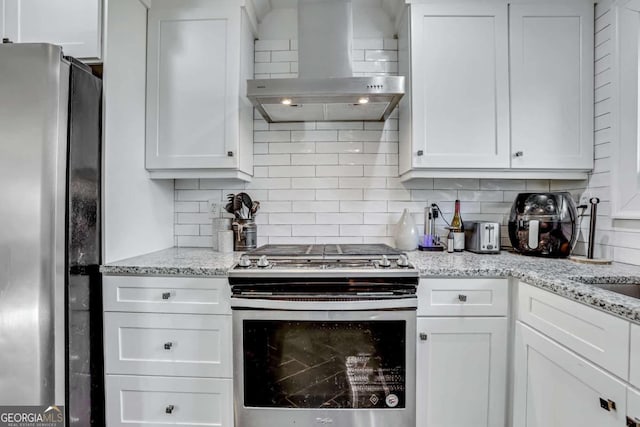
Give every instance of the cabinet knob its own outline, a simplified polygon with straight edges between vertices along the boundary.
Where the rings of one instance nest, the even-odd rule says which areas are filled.
[[[171,297],[171,293],[169,292],[166,292],[162,293],[162,298],[163,300],[167,300]]]
[[[173,343],[172,342],[168,342],[164,344],[164,349],[167,350],[171,350],[171,349],[173,345]]]
[[[640,419],[627,416],[626,421],[626,426],[629,427],[640,427]]]
[[[607,411],[615,411],[616,409],[616,403],[613,401],[608,399],[600,398],[600,404],[601,408]]]
[[[458,297],[459,301],[462,302],[466,302],[467,300],[467,296],[462,294],[459,294]]]
[[[514,153],[514,157],[522,157],[524,156],[524,152],[522,151],[518,151]]]
[[[421,332],[419,335],[420,340],[425,341],[429,338],[428,337],[427,333]]]
[[[234,156],[234,152],[232,151],[228,151],[227,154],[228,157],[232,157]]]
[[[167,414],[172,414],[175,408],[174,405],[168,405],[167,407],[166,405],[165,412]]]
[[[417,152],[417,156],[422,156],[424,155],[424,151],[422,150],[418,150]]]

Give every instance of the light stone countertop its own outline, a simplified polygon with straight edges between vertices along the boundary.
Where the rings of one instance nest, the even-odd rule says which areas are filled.
[[[604,281],[611,284],[640,283],[640,267],[625,264],[599,265],[580,264],[564,259],[550,259],[524,256],[510,253],[504,251],[497,255],[480,255],[467,252],[450,254],[445,252],[424,252],[414,251],[408,253],[409,259],[419,269],[421,277],[514,277],[535,286],[594,307],[640,324],[640,300],[604,290],[590,285],[577,282],[573,279],[595,282]],[[172,248],[111,263],[100,268],[105,275],[209,276],[224,276],[232,265],[237,261],[241,253],[224,254],[204,248]]]

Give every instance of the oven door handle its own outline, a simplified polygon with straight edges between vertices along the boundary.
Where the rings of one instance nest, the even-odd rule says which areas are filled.
[[[414,295],[409,297],[374,299],[368,298],[356,299],[347,301],[343,300],[316,300],[310,301],[303,298],[299,299],[293,298],[281,299],[283,298],[248,298],[240,296],[231,296],[231,309],[257,309],[272,310],[295,311],[351,311],[400,310],[417,310],[417,297]]]

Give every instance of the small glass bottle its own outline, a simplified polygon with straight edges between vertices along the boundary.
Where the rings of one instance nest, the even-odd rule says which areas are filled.
[[[453,235],[454,243],[453,247],[455,252],[460,252],[464,250],[464,239],[465,241],[464,232],[464,227],[460,212],[460,200],[457,199],[455,202],[455,206],[454,215],[451,224]]]
[[[453,230],[449,230],[449,232],[447,238],[447,252],[452,253],[454,252],[454,237]]]

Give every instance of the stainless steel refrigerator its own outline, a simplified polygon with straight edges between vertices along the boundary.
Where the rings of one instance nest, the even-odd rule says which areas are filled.
[[[101,132],[101,80],[95,77],[87,66],[71,58],[63,58],[60,47],[46,44],[0,44],[0,405],[65,405],[67,425],[89,426],[103,424],[103,393],[101,278],[98,269],[101,259],[100,210]]]

